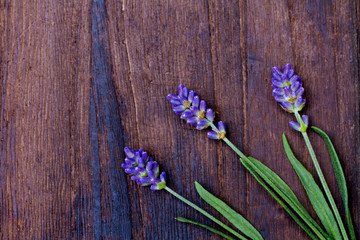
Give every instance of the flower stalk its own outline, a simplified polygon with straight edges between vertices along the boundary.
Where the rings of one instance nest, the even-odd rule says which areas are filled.
[[[226,136],[225,122],[219,121],[217,127],[214,123],[214,115],[212,109],[207,109],[205,102],[200,100],[196,92],[190,91],[183,85],[179,85],[178,90],[178,95],[170,94],[167,97],[173,105],[173,111],[199,130],[211,127],[211,131],[207,134],[210,139],[219,140],[223,140],[240,158],[241,163],[246,167],[255,178],[285,209],[302,228],[314,239],[326,239],[326,234],[322,229],[311,217],[300,203],[289,187],[272,170],[268,169],[266,174],[261,173],[262,169],[257,166],[265,167],[260,162],[250,157],[249,158],[236,147]],[[301,86],[301,80],[298,76],[294,76],[294,71],[288,66],[287,75],[291,77],[291,81],[283,78],[284,82],[280,84],[279,79],[273,82],[273,88],[279,88],[276,93],[277,95],[276,99],[282,103],[282,108],[290,112],[300,110],[304,107],[305,101],[301,96],[304,90]],[[304,129],[307,125],[307,117],[303,117],[302,124],[299,125],[299,129]],[[308,225],[308,227],[300,222],[298,216]],[[203,103],[203,108],[197,109],[199,103]],[[278,198],[276,194],[280,195],[284,202]],[[208,116],[203,114],[208,112],[212,113]],[[280,87],[284,87],[286,90],[280,90]],[[288,208],[286,204],[290,205],[292,210]],[[317,237],[312,234],[315,233]]]
[[[288,62],[284,67],[283,71],[276,67],[272,68],[273,75],[272,84],[273,91],[273,95],[282,108],[288,112],[294,113],[297,122],[292,121],[289,123],[292,128],[297,131],[301,132],[314,165],[318,176],[325,192],[327,198],[330,203],[331,208],[335,216],[336,220],[341,232],[343,239],[347,240],[348,238],[344,225],[332,195],[326,181],[320,166],[309,138],[306,131],[309,123],[309,119],[307,115],[301,116],[299,113],[305,105],[305,100],[302,96],[305,88],[301,87],[302,83],[301,79],[298,75],[294,75],[295,71],[291,69],[291,65]]]
[[[180,195],[173,190],[166,186],[166,177],[165,172],[159,173],[159,167],[157,163],[142,149],[138,150],[133,150],[127,147],[125,147],[124,151],[126,155],[125,162],[122,166],[128,174],[132,175],[131,180],[135,181],[138,185],[145,186],[151,186],[151,190],[155,191],[164,189],[172,195],[183,202],[196,210],[232,234],[240,239],[244,240],[248,239],[229,227],[213,216],[190,201]]]

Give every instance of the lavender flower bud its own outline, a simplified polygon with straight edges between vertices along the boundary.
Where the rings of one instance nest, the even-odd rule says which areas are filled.
[[[199,130],[201,130],[207,128],[209,126],[209,122],[206,120],[202,119],[198,121],[197,122],[197,127],[195,127]]]
[[[148,154],[141,149],[139,151],[135,150],[134,151],[127,147],[124,150],[125,154],[129,157],[125,158],[125,163],[121,165],[125,170],[125,172],[132,175],[131,180],[136,181],[138,185],[145,186],[152,185],[150,190],[160,190],[166,187],[166,183],[165,172],[161,172],[159,179],[159,167],[156,161],[155,161],[150,157],[148,157]],[[182,88],[183,94],[187,92]]]
[[[298,75],[294,75],[294,70],[288,62],[284,67],[282,73],[279,68],[275,67],[272,68],[273,75],[272,84],[273,91],[273,95],[276,101],[280,103],[281,107],[285,110],[291,113],[295,111],[301,111],[305,104],[305,100],[301,97],[304,92],[304,88],[302,88],[302,83],[301,79]]]
[[[293,121],[292,121],[289,123],[292,128],[297,131],[304,132],[305,132],[309,124],[309,119],[307,115],[302,115],[302,118],[301,116],[304,126],[303,124],[303,128],[300,123]]]
[[[212,131],[207,134],[210,139],[219,140],[223,139],[224,137],[225,139],[226,131],[225,123],[221,121],[218,123],[218,127],[217,129],[213,129]]]
[[[207,119],[212,122],[214,121],[214,119],[215,115],[213,110],[211,109],[207,109],[206,114],[206,119]]]

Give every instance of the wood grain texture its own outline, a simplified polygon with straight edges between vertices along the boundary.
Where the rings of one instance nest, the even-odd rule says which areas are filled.
[[[154,192],[133,183],[120,167],[124,160],[123,147],[144,148],[161,164],[161,168],[167,172],[170,187],[217,217],[222,218],[195,194],[194,181],[200,182],[203,186],[250,220],[266,239],[308,239],[306,235],[277,203],[245,170],[233,152],[223,143],[207,139],[205,131],[197,131],[175,115],[165,97],[169,93],[175,93],[178,84],[182,83],[198,92],[216,112],[217,118],[227,122],[229,139],[247,154],[259,159],[274,170],[292,187],[302,203],[313,213],[302,188],[282,148],[281,135],[285,131],[296,155],[313,174],[315,171],[301,136],[289,128],[288,123],[294,117],[281,110],[273,100],[270,84],[272,66],[291,62],[304,82],[307,105],[303,112],[310,116],[310,123],[325,130],[333,141],[342,163],[347,181],[355,226],[360,226],[360,120],[359,44],[360,2],[347,0],[314,1],[172,0],[160,1],[101,0],[37,1],[0,0],[0,107],[1,111],[0,158],[0,239],[220,239],[217,235],[193,226],[177,222],[173,218],[181,216],[214,226],[211,222],[164,191]],[[342,204],[325,145],[318,135],[310,133],[310,137],[337,203]]]

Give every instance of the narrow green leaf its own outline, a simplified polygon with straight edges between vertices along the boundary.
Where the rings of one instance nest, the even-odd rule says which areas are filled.
[[[258,182],[268,191],[281,206],[285,209],[294,220],[304,231],[308,233],[308,234],[312,239],[317,240],[319,239],[312,231],[298,216],[294,211],[289,208],[287,204],[282,201],[275,192],[273,192],[270,188],[256,172],[256,171],[252,169],[252,167],[247,163],[249,162],[243,162],[243,164]]]
[[[239,230],[245,235],[255,240],[263,240],[262,236],[261,235],[251,223],[246,220],[243,216],[235,211],[224,202],[213,195],[205,189],[197,182],[195,182],[195,186],[198,193],[202,199],[203,199],[210,205],[218,211],[231,223]]]
[[[283,134],[282,138],[285,151],[289,160],[297,174],[303,186],[306,191],[310,201],[314,209],[325,228],[327,232],[331,235],[336,239],[342,239],[335,217],[324,196],[324,195],[319,187],[316,183],[311,173],[307,171],[305,167],[296,159],[286,138],[285,134]]]
[[[346,217],[350,234],[351,240],[356,240],[356,238],[350,210],[348,204],[348,195],[346,182],[343,170],[340,163],[338,156],[334,147],[329,137],[324,131],[319,128],[312,126],[311,128],[318,134],[322,137],[325,142],[328,149],[332,164],[338,185],[344,205],[346,214]]]
[[[175,219],[181,222],[188,223],[192,224],[197,225],[208,230],[225,238],[229,240],[235,240],[235,239],[223,233],[222,232],[211,227],[194,221],[181,217],[179,217]]]
[[[260,162],[254,158],[250,157],[245,159],[240,160],[245,164],[250,165],[253,170],[278,194],[299,216],[314,232],[320,239],[326,239],[327,235],[324,230],[320,227],[310,215],[300,202],[294,193],[291,189],[278,175],[265,165]]]

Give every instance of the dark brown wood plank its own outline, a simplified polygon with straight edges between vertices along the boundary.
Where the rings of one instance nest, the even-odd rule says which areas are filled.
[[[2,114],[1,123],[1,198],[0,202],[1,208],[0,221],[1,235],[2,239],[21,239],[72,238],[75,234],[75,224],[76,220],[74,203],[77,192],[76,187],[86,188],[86,185],[74,170],[76,152],[73,135],[75,117],[79,119],[87,116],[74,115],[76,86],[89,79],[89,66],[86,61],[90,55],[86,53],[89,46],[89,42],[87,14],[81,11],[85,2],[68,2],[64,4],[54,1],[45,4],[38,2],[2,1],[1,5],[6,7],[3,12],[6,19],[1,29],[6,29],[4,40],[8,49],[2,49],[2,63],[8,63],[7,71],[2,70],[2,77],[7,80],[2,84],[3,100],[1,107]],[[85,153],[80,159],[86,158]]]

